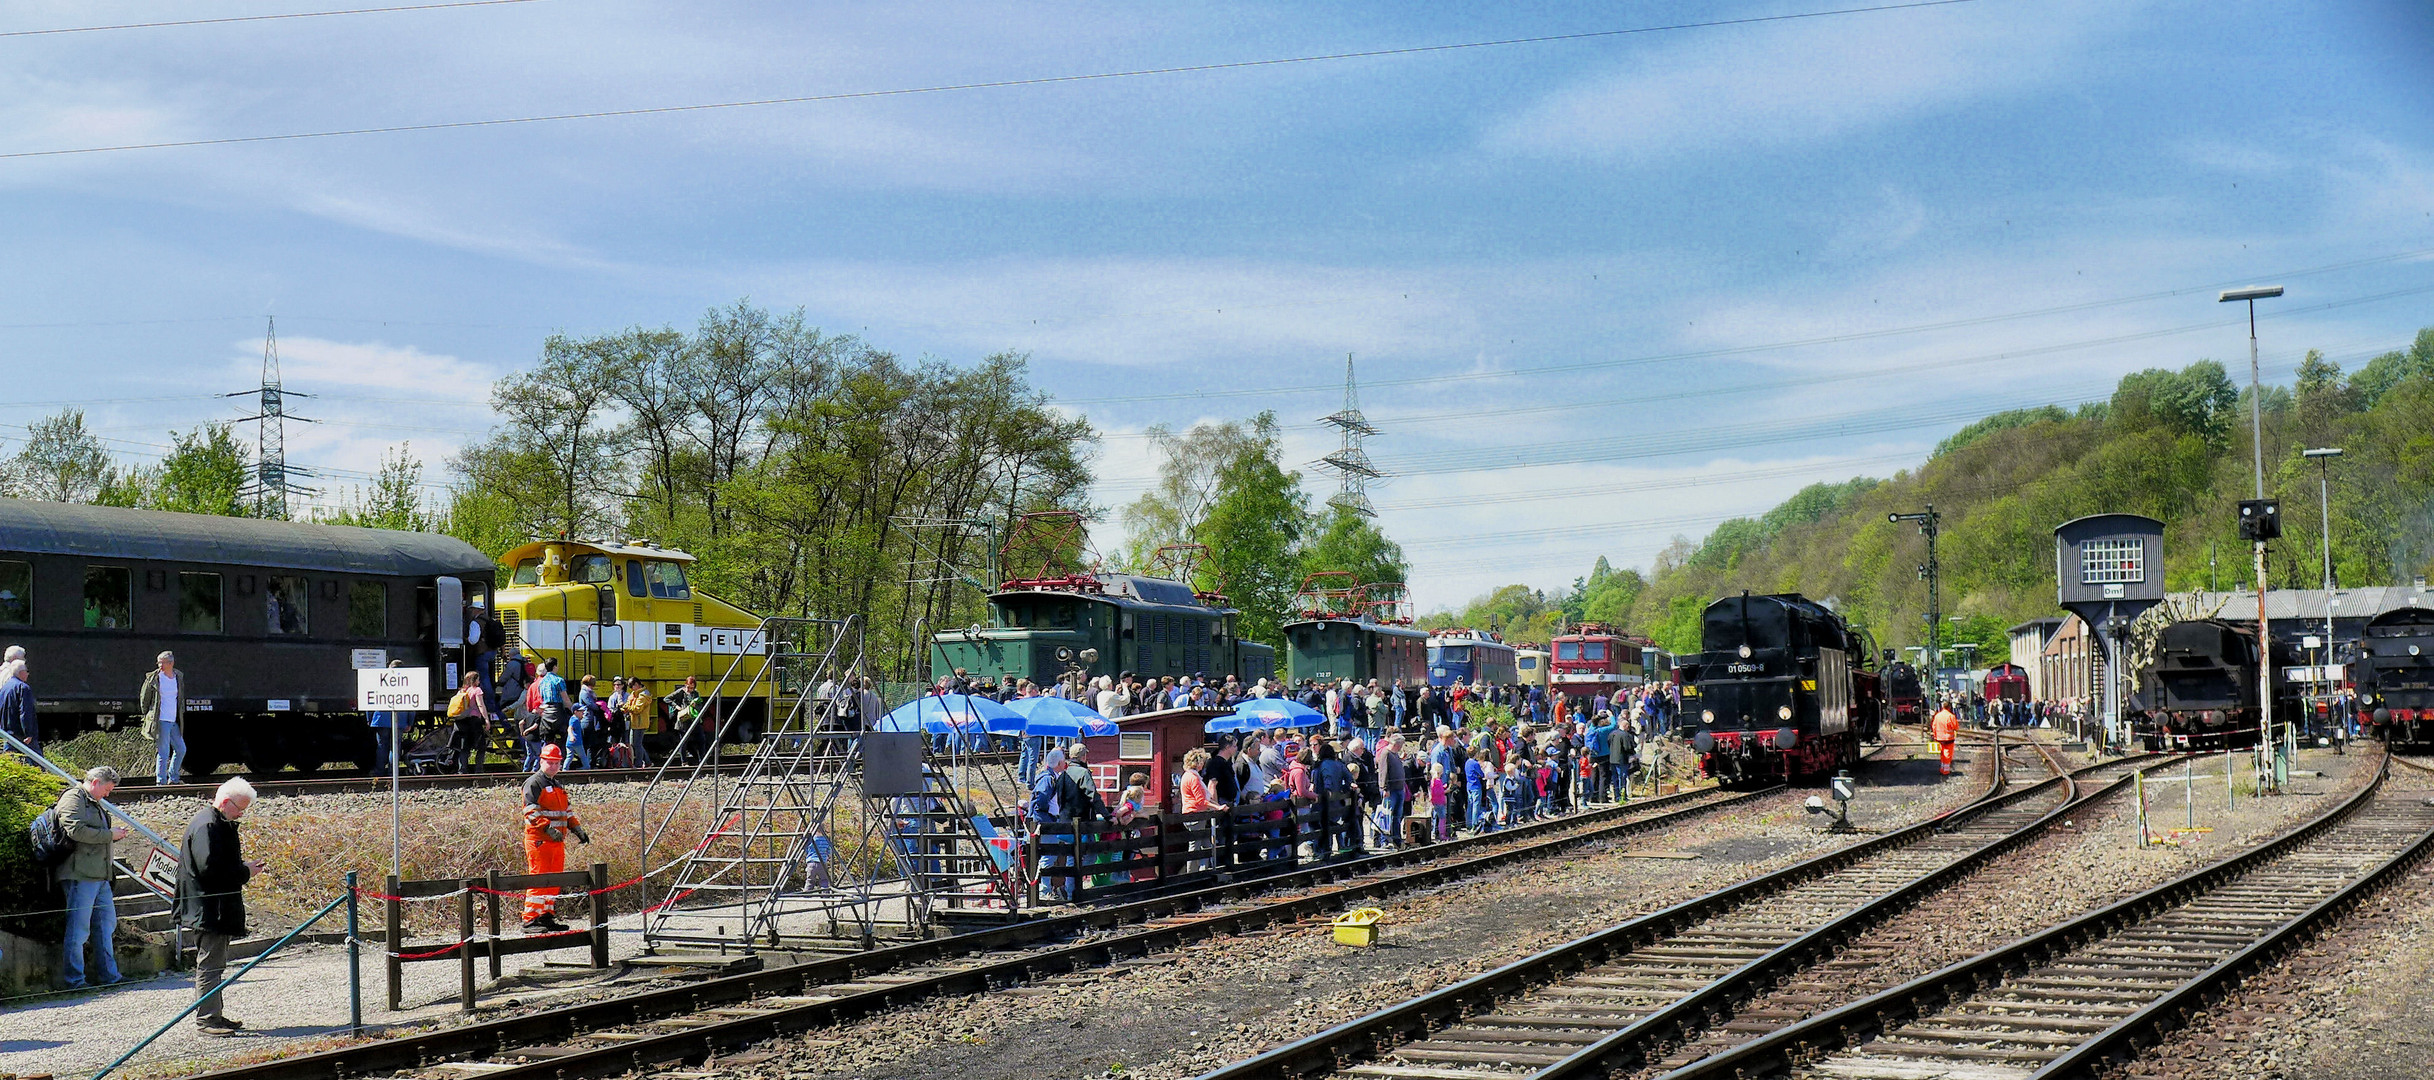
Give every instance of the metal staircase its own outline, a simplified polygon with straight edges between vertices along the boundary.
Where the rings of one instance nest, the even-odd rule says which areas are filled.
[[[998,875],[992,850],[952,758],[969,755],[952,750],[943,761],[884,732],[872,741],[892,752],[901,790],[876,795],[865,790],[864,727],[872,719],[851,715],[863,672],[862,629],[858,619],[768,618],[709,697],[717,701],[764,700],[771,704],[755,753],[738,777],[720,776],[715,749],[687,768],[663,766],[642,801],[645,862],[675,859],[665,883],[646,886],[655,905],[643,924],[649,947],[753,949],[788,945],[869,947],[880,938],[924,935],[939,911],[1012,913],[1010,875]],[[707,712],[686,727],[680,746],[694,743],[695,727],[727,723]],[[755,671],[743,672],[743,659],[758,654],[766,659]],[[673,845],[695,836],[700,842],[680,854]],[[907,750],[916,757],[918,772],[905,770]]]

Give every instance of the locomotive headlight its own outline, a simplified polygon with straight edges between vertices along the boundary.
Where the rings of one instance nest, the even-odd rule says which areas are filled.
[[[1752,656],[1752,648],[1745,644],[1739,647],[1738,654],[1741,658],[1746,659]]]
[[[1715,713],[1711,710],[1703,710],[1701,714],[1702,723],[1713,724],[1715,720]]]
[[[2416,656],[2420,654],[2420,647],[2416,645],[2409,645],[2409,655]]]
[[[1792,718],[1793,712],[1792,708],[1788,705],[1783,705],[1778,708],[1778,718],[1787,721]]]

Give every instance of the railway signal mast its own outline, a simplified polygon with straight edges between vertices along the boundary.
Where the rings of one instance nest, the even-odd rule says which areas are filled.
[[[258,396],[259,412],[236,422],[258,422],[255,478],[239,495],[253,500],[261,517],[274,520],[288,520],[291,515],[290,499],[314,496],[319,492],[293,483],[295,477],[313,475],[309,470],[288,467],[284,450],[284,422],[291,419],[307,424],[318,421],[285,413],[285,398],[313,396],[283,390],[275,334],[275,317],[271,318],[266,330],[262,380],[259,388],[222,395],[228,397]]]
[[[1384,476],[1368,459],[1363,448],[1364,438],[1379,433],[1379,429],[1368,421],[1359,408],[1352,356],[1347,354],[1344,406],[1337,413],[1321,418],[1321,422],[1338,428],[1341,433],[1341,445],[1338,451],[1323,458],[1317,466],[1340,474],[1339,492],[1329,500],[1329,505],[1368,518],[1376,516],[1366,492],[1367,482]]]
[[[2266,498],[2262,460],[2261,395],[2258,342],[2255,324],[2255,300],[2283,296],[2282,286],[2259,286],[2220,292],[2218,302],[2243,302],[2247,303],[2251,356],[2252,447],[2254,456],[2256,498],[2240,504],[2240,536],[2253,542],[2257,612],[2259,663],[2258,693],[2260,725],[2259,762],[2261,790],[2274,779],[2274,771],[2266,766],[2273,758],[2271,649],[2266,605],[2267,583],[2266,542],[2281,536],[2277,501]]]
[[[1917,522],[1927,541],[1927,561],[1919,566],[1919,577],[1928,584],[1928,608],[1925,618],[1928,628],[1928,639],[1926,649],[1926,683],[1940,686],[1941,650],[1939,646],[1942,620],[1940,608],[1940,568],[1937,555],[1937,541],[1940,530],[1940,516],[1929,502],[1922,512],[1888,514],[1891,523]]]

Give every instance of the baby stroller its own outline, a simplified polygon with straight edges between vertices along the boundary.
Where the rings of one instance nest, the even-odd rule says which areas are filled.
[[[450,724],[420,724],[408,731],[398,765],[400,772],[418,775],[432,775],[453,772],[455,763],[454,730]]]

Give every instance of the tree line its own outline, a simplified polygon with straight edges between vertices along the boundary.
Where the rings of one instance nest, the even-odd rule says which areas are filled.
[[[1087,519],[1097,432],[1088,421],[1058,409],[1019,353],[999,352],[968,364],[900,357],[854,336],[826,334],[799,311],[779,314],[742,301],[705,313],[693,327],[636,327],[600,335],[547,337],[533,363],[492,385],[493,429],[446,460],[444,483],[426,484],[425,465],[406,444],[391,448],[368,483],[351,486],[334,503],[295,512],[326,523],[444,532],[495,556],[533,538],[644,539],[694,554],[696,586],[764,616],[861,617],[869,668],[885,679],[924,680],[930,634],[986,621],[985,593],[999,583],[1001,546],[1014,543],[1013,562],[1031,558],[1012,525],[1028,513],[1064,511]],[[1352,569],[1365,581],[1402,581],[1403,554],[1364,517],[1310,509],[1297,472],[1284,468],[1276,418],[1266,413],[1248,421],[1151,432],[1162,456],[1158,486],[1122,511],[1132,539],[1104,568],[1151,572],[1158,548],[1172,542],[1204,543],[1213,554],[1189,568],[1198,588],[1226,593],[1244,612],[1242,633],[1276,645],[1302,575],[1311,569]],[[253,450],[223,423],[177,433],[158,464],[121,465],[72,408],[33,424],[24,445],[0,463],[0,492],[16,497],[246,517],[274,512],[255,490]]]
[[[2252,589],[2249,549],[2237,536],[2236,503],[2254,495],[2249,395],[2219,362],[2200,360],[2179,369],[2150,368],[2122,377],[2108,400],[2074,408],[2044,405],[1993,414],[1944,439],[1917,470],[1809,486],[1763,516],[1725,521],[1698,542],[1677,535],[1646,575],[1599,560],[1589,575],[1552,594],[1512,584],[1438,617],[1542,639],[1558,619],[1615,621],[1678,652],[1697,651],[1700,611],[1713,598],[1741,591],[1800,592],[1835,607],[1892,649],[1925,642],[1926,585],[1916,571],[1926,552],[1916,526],[1886,520],[1933,503],[1942,518],[1943,642],[1970,641],[1978,664],[2008,659],[2008,627],[2055,611],[2052,528],[2079,515],[2114,512],[2140,513],[2165,521],[2165,584],[2173,591]],[[2329,479],[2331,552],[2339,587],[2405,585],[2434,571],[2434,330],[2428,327],[2406,347],[2378,355],[2352,373],[2310,350],[2290,386],[2266,386],[2260,398],[2267,492],[2283,502],[2284,537],[2271,546],[2267,577],[2274,588],[2321,588],[2325,547],[2318,483]],[[2301,452],[2318,446],[2344,449],[2325,472]]]

